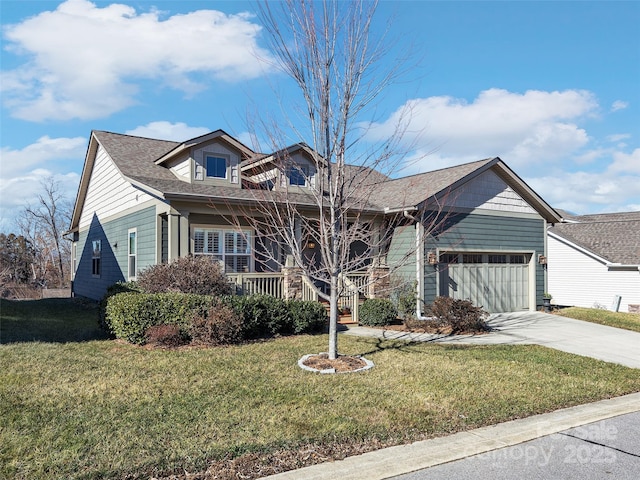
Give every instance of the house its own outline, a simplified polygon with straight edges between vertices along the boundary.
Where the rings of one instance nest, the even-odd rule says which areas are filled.
[[[634,310],[640,303],[640,211],[633,212],[575,216],[564,214],[563,222],[550,227],[548,231],[548,279],[549,291],[553,296],[553,301],[556,305],[604,308],[625,312]]]
[[[91,133],[70,229],[73,239],[73,294],[94,299],[102,298],[108,286],[118,281],[134,280],[141,269],[185,255],[209,255],[221,261],[227,274],[249,291],[261,291],[283,296],[283,284],[279,277],[286,252],[272,250],[250,223],[229,223],[229,215],[242,209],[248,212],[257,200],[256,193],[287,190],[288,200],[301,207],[302,214],[315,215],[309,195],[318,189],[317,153],[302,143],[269,155],[255,152],[221,129],[182,143],[97,131]],[[375,185],[375,194],[358,199],[362,212],[373,224],[395,218],[398,223],[377,264],[362,265],[375,280],[377,266],[397,266],[397,277],[417,286],[420,298],[429,303],[439,294],[468,299],[492,312],[537,309],[546,290],[546,270],[539,260],[546,257],[546,226],[559,222],[561,217],[501,160],[497,157],[425,173],[393,179],[369,168],[350,166],[346,171],[357,184]],[[276,167],[275,159],[287,155],[288,168]]]

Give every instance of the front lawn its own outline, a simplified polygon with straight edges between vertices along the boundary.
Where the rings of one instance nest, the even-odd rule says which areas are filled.
[[[40,334],[32,342],[19,326],[33,323],[32,311],[39,304],[1,301],[0,386],[0,478],[41,479],[147,478],[175,473],[204,472],[213,461],[248,458],[256,452],[267,459],[269,453],[303,449],[307,452],[292,455],[299,463],[314,457],[313,446],[339,452],[352,452],[437,436],[640,390],[640,371],[535,346],[454,346],[392,342],[346,336],[339,337],[341,353],[363,354],[377,364],[371,371],[356,374],[322,375],[301,370],[296,363],[303,354],[326,351],[326,335],[290,337],[232,347],[154,350],[111,340],[86,340],[96,321],[96,311],[69,301],[53,313],[58,319],[41,317],[41,321],[57,325],[51,332],[59,332],[59,320],[84,316],[85,327],[75,324],[66,340],[58,333],[55,341],[45,341]]]
[[[599,309],[575,307],[560,309],[554,313],[571,318],[629,330],[637,332],[640,332],[640,314],[619,312],[614,312],[603,309]]]

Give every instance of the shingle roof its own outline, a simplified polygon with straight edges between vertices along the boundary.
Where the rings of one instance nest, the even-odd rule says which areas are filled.
[[[559,220],[556,213],[497,158],[492,158],[397,179],[392,179],[369,167],[348,165],[346,171],[353,187],[351,199],[362,208],[381,212],[388,210],[416,207],[432,197],[445,194],[449,189],[453,189],[479,172],[497,165],[501,172],[520,185],[521,192],[550,222]],[[199,197],[204,200],[212,198],[221,198],[231,201],[256,200],[256,190],[187,182],[180,180],[167,168],[158,164],[158,159],[171,157],[171,152],[186,144],[176,142],[131,136],[102,131],[94,131],[93,135],[104,147],[122,173],[126,177],[151,189],[166,197],[187,196]],[[288,192],[288,198],[296,203],[314,205],[312,195]]]
[[[627,265],[640,265],[640,211],[618,213],[571,216],[567,219],[574,223],[561,223],[549,228],[549,231],[556,234],[612,263]]]
[[[390,209],[417,206],[426,199],[443,192],[460,180],[492,161],[494,159],[486,159],[469,163],[392,180],[385,182],[382,187],[375,195],[375,202],[382,208],[386,207]]]

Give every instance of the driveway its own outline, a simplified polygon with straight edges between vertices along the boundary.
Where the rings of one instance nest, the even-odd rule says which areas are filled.
[[[640,333],[539,312],[517,312],[491,315],[487,323],[494,329],[491,333],[480,335],[447,336],[426,334],[414,334],[361,327],[349,327],[345,334],[414,341],[430,341],[442,343],[461,344],[536,344],[579,355],[640,369]]]

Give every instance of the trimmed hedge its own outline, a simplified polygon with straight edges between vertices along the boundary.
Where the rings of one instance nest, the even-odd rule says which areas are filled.
[[[134,281],[130,281],[128,282],[116,282],[108,287],[104,296],[101,300],[99,306],[99,318],[98,323],[101,328],[113,335],[109,323],[107,319],[106,308],[109,298],[120,293],[130,292],[133,293],[141,293],[142,291],[139,285]]]
[[[131,343],[140,344],[146,343],[145,332],[150,327],[163,324],[178,325],[183,332],[187,333],[194,314],[205,312],[212,305],[213,297],[200,295],[175,293],[164,293],[148,294],[128,292],[114,295],[107,299],[106,310],[106,320],[111,332],[118,338],[125,339]]]
[[[290,300],[287,302],[293,325],[293,334],[300,334],[321,332],[327,323],[328,319],[326,309],[322,304],[312,301]]]
[[[360,324],[368,326],[384,326],[389,325],[398,317],[398,311],[395,305],[389,299],[366,299],[360,308],[359,313],[359,320]]]
[[[272,296],[264,295],[251,295],[249,296],[235,296],[225,297],[224,301],[230,305],[243,320],[243,333],[245,339],[255,339],[278,334],[283,335],[293,333],[293,324],[289,310],[285,301]]]
[[[239,335],[229,333],[225,335],[238,341],[281,335],[321,332],[326,323],[326,310],[322,305],[316,302],[293,300],[287,301],[264,295],[211,297],[213,296],[176,293],[143,293],[125,292],[105,297],[105,322],[109,330],[117,337],[136,344],[143,344],[147,339],[146,333],[150,327],[161,325],[178,325],[181,333],[190,339],[203,342],[202,336],[210,338],[213,330],[227,328],[226,320],[221,320],[221,324],[215,325],[215,307],[230,307],[239,319],[242,327]],[[209,332],[197,332],[197,328],[204,329]],[[216,343],[212,339],[207,343]]]

